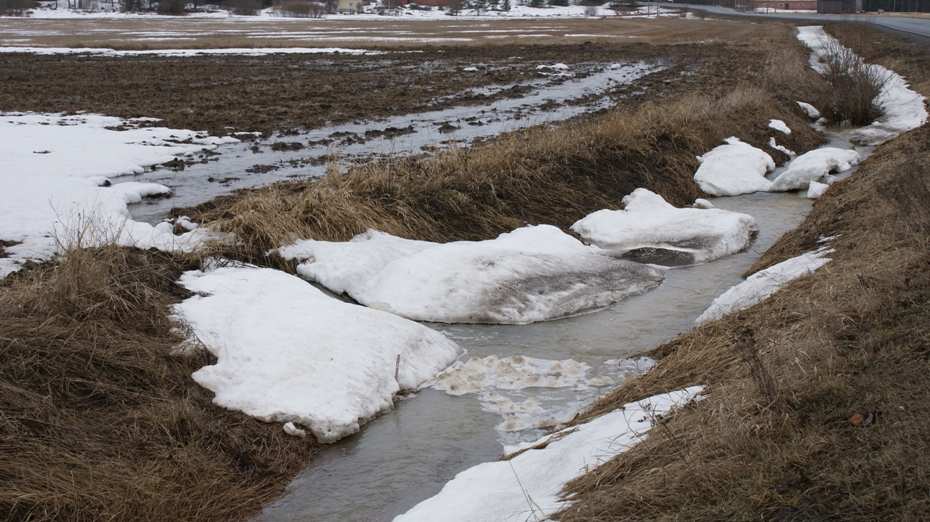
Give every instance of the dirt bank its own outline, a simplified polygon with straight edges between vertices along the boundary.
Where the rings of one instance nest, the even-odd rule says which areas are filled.
[[[655,350],[662,359],[654,371],[613,391],[588,416],[652,394],[693,384],[707,384],[707,397],[666,421],[643,443],[569,485],[568,492],[576,502],[560,515],[562,520],[749,519],[776,520],[919,520],[930,510],[927,488],[930,483],[930,417],[927,367],[930,348],[930,232],[930,128],[924,126],[880,147],[852,177],[830,188],[802,226],[779,241],[756,266],[756,270],[811,249],[820,236],[834,236],[832,262],[810,277],[795,282],[761,304],[695,330]],[[925,55],[886,34],[840,30],[836,33],[869,60],[892,66],[928,94]],[[884,52],[896,50],[893,66]]]

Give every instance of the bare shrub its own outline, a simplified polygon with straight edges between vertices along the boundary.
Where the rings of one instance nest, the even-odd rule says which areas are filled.
[[[299,18],[321,18],[327,11],[326,5],[320,2],[315,2],[303,0],[282,0],[274,3],[274,11],[276,15]]]
[[[39,3],[34,0],[0,0],[0,15],[11,16],[24,16],[28,10],[37,7]]]
[[[177,15],[183,15],[186,11],[186,0],[159,0],[158,7],[158,12],[162,14]]]
[[[259,11],[263,8],[263,4],[262,0],[229,0],[226,4],[234,14],[241,15],[252,16],[257,15]]]
[[[852,50],[836,42],[830,42],[822,59],[824,67],[824,75],[832,87],[829,103],[826,107],[826,116],[833,121],[848,122],[853,125],[867,125],[880,116],[881,112],[874,101],[889,78],[882,69],[866,63]]]

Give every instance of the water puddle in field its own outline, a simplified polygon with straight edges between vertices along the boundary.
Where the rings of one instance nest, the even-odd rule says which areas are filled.
[[[114,180],[152,181],[169,186],[174,191],[171,198],[147,201],[132,208],[133,217],[138,220],[153,222],[163,219],[172,208],[194,206],[239,189],[257,187],[284,180],[314,178],[324,174],[328,163],[335,161],[342,163],[368,160],[386,155],[393,156],[418,154],[454,146],[465,146],[478,140],[538,125],[562,121],[609,107],[612,103],[606,92],[612,88],[631,83],[666,66],[659,64],[636,63],[593,66],[575,78],[572,71],[553,71],[543,86],[537,81],[527,82],[530,92],[521,96],[499,100],[483,105],[463,106],[386,118],[381,120],[349,123],[317,129],[293,136],[276,136],[265,140],[239,143],[218,149],[221,155],[205,154],[197,157],[195,162],[178,172],[162,169],[131,177],[125,176]]]

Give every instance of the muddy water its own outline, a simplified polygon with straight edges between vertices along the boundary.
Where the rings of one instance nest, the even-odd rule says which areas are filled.
[[[504,432],[496,429],[503,417],[483,410],[477,395],[451,396],[429,388],[399,403],[396,409],[365,425],[361,433],[328,448],[289,486],[284,497],[266,508],[258,520],[387,521],[440,490],[455,474],[475,464],[500,457],[504,445],[536,438],[538,431]],[[567,319],[524,326],[435,326],[467,348],[469,357],[519,355],[550,359],[571,359],[589,364],[593,375],[611,375],[611,369],[604,361],[634,356],[686,330],[714,297],[741,280],[740,276],[779,236],[798,225],[811,207],[810,201],[795,194],[758,194],[713,200],[717,207],[749,213],[757,219],[760,230],[758,238],[746,252],[706,264],[668,270],[663,284],[657,289],[596,313]],[[605,390],[592,386],[564,389],[529,388],[508,394],[513,401],[535,399],[547,412],[567,415]]]
[[[439,110],[396,116],[379,120],[355,122],[312,130],[295,136],[277,136],[257,142],[246,142],[221,148],[219,156],[201,155],[202,163],[195,163],[180,172],[162,169],[136,176],[124,176],[113,181],[150,181],[170,186],[174,192],[172,198],[148,201],[132,208],[134,219],[151,222],[160,221],[172,208],[194,206],[238,189],[264,186],[277,181],[318,177],[324,173],[330,158],[335,158],[341,163],[366,160],[383,155],[397,156],[422,153],[445,147],[467,145],[477,140],[542,124],[562,121],[609,107],[613,103],[606,94],[610,89],[628,84],[665,68],[663,64],[639,62],[624,64],[601,64],[575,65],[570,71],[544,70],[539,73],[545,77],[519,85],[530,89],[526,95],[494,101],[485,105],[455,106]],[[509,88],[515,85],[503,85],[496,88]],[[254,171],[257,164],[266,167]]]

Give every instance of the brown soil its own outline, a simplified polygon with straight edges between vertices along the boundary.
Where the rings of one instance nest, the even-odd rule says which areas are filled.
[[[922,520],[930,510],[930,414],[927,373],[930,350],[930,250],[930,128],[925,126],[880,147],[852,177],[830,188],[801,227],[785,236],[756,266],[756,270],[813,248],[817,237],[834,235],[832,262],[812,276],[792,283],[764,302],[684,335],[654,351],[661,359],[656,369],[608,394],[585,418],[650,395],[695,384],[706,385],[706,398],[665,419],[646,441],[569,485],[568,493],[576,502],[559,516],[561,520]],[[899,53],[895,69],[926,87],[925,57],[919,53]],[[906,44],[877,40],[865,39],[889,49],[907,50]],[[874,51],[858,48],[868,59]]]

